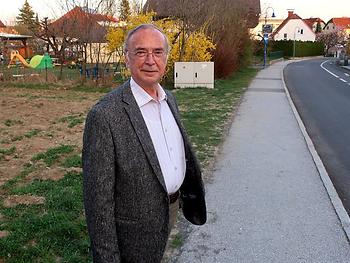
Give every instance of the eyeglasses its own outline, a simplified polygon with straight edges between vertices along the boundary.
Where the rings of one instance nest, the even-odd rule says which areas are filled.
[[[156,49],[156,50],[149,51],[145,50],[127,51],[128,52],[140,58],[144,58],[147,57],[148,54],[152,54],[154,58],[161,58],[165,56],[166,52],[164,50],[160,49]]]

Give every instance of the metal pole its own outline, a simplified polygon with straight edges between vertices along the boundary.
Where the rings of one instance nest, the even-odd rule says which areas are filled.
[[[293,58],[295,58],[295,33],[294,31],[294,35],[293,48]]]
[[[263,66],[265,69],[266,65],[266,61],[267,45],[265,39],[265,33],[267,21],[267,10],[266,8],[265,14],[265,18],[264,29],[262,33],[263,33],[264,50],[264,56]]]
[[[264,62],[263,65],[265,69],[266,63],[267,49],[267,44],[265,40],[266,39],[263,39],[264,43]]]
[[[296,42],[295,44],[296,38],[296,29],[300,30],[300,29],[298,26],[294,28],[294,34],[293,49],[293,58],[295,58],[296,48]]]

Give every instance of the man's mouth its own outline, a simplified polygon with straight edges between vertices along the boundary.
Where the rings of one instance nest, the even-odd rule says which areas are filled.
[[[150,73],[157,72],[157,70],[153,70],[144,69],[140,70],[147,73]]]

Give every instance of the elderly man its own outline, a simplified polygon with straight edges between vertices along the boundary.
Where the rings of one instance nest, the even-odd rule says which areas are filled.
[[[185,218],[195,225],[203,225],[206,221],[206,210],[203,185],[199,165],[180,120],[177,104],[172,94],[162,88],[159,82],[165,71],[169,48],[167,39],[163,32],[153,25],[145,24],[130,31],[125,42],[126,63],[131,73],[131,79],[102,98],[89,112],[86,122],[83,143],[84,202],[87,222],[94,262],[161,262],[170,231],[175,221],[180,204]]]

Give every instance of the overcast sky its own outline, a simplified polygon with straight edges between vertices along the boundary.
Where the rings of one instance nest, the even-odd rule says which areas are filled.
[[[261,0],[261,11],[264,16],[267,6],[273,7],[268,9],[267,10],[268,17],[272,16],[272,8],[278,18],[286,18],[287,14],[287,9],[294,9],[297,14],[303,18],[315,17],[319,17],[326,21],[333,17],[340,17],[345,16],[350,17],[350,0],[276,0]],[[46,17],[53,18],[60,16],[60,8],[58,8],[56,3],[64,0],[28,0],[29,4],[33,7],[34,11],[38,13],[40,18]],[[13,20],[19,12],[19,8],[23,7],[24,0],[0,0],[1,5],[0,12],[0,20],[4,21]]]
[[[261,6],[261,11],[264,16],[266,12],[266,8],[269,6],[272,7],[267,9],[268,18],[272,15],[272,8],[275,12],[276,17],[281,18],[287,18],[287,9],[294,9],[294,12],[303,18],[318,17],[322,19],[326,22],[330,19],[334,17],[350,17],[350,0],[265,0],[260,0]]]

